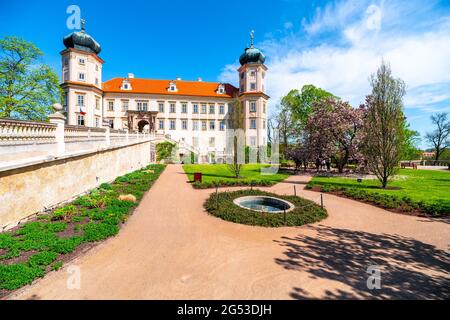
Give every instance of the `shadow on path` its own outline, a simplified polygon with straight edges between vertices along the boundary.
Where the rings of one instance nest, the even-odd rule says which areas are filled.
[[[293,237],[284,237],[275,241],[285,248],[284,257],[275,259],[276,263],[287,269],[305,271],[311,274],[313,278],[319,278],[337,281],[350,286],[354,292],[339,290],[335,291],[327,290],[324,297],[328,299],[348,299],[361,298],[384,299],[450,299],[450,254],[433,246],[413,239],[397,235],[378,234],[334,228],[320,225],[308,227],[318,232],[315,236],[300,235]],[[381,290],[367,289],[367,280],[370,275],[367,271],[368,266],[376,265],[380,267],[381,275]],[[301,288],[294,287],[290,295],[296,299],[302,299],[309,298],[308,293]]]

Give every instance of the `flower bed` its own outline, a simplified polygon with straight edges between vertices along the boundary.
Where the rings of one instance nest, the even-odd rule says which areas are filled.
[[[281,196],[271,193],[258,190],[238,190],[240,191],[228,192],[212,193],[204,205],[205,209],[212,215],[228,221],[249,225],[255,225],[267,227],[295,226],[299,226],[319,221],[327,217],[327,211],[312,201],[295,196]],[[234,199],[246,196],[266,196],[279,198],[287,201],[293,204],[295,208],[284,215],[283,213],[268,213],[255,211],[243,208],[233,203]]]
[[[437,217],[441,217],[450,215],[450,201],[445,199],[430,201],[414,200],[407,196],[400,196],[389,194],[369,192],[361,188],[353,187],[336,186],[324,184],[318,184],[314,182],[310,182],[305,188],[321,192],[328,192],[340,196],[346,197],[363,202],[369,203],[382,208],[395,212]]]
[[[107,238],[117,234],[122,223],[124,223],[131,212],[164,169],[165,165],[150,165],[144,169],[133,172],[117,178],[112,184],[104,183],[87,195],[81,196],[71,203],[56,209],[47,214],[40,215],[33,221],[28,222],[9,231],[0,234],[0,297],[31,282],[37,278],[43,276],[49,271],[59,269],[71,254],[73,254],[82,247]]]

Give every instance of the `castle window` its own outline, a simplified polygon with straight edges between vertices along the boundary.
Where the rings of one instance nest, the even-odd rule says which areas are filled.
[[[78,106],[84,106],[84,95],[79,94],[78,96],[77,94],[77,102]]]
[[[128,110],[129,105],[129,101],[127,100],[122,100],[122,111],[125,112]]]
[[[95,65],[95,70],[98,71],[99,69],[98,64]]]
[[[192,130],[195,131],[199,130],[198,129],[198,121],[197,120],[193,120],[193,126]]]
[[[206,114],[207,112],[207,105],[206,104],[202,104],[201,107],[201,112],[202,114]]]
[[[158,105],[159,111],[160,113],[164,113],[164,103],[163,102],[159,102]]]
[[[78,75],[78,79],[81,81],[85,81],[85,73],[81,73],[81,71]]]
[[[214,104],[210,104],[212,105],[209,105],[209,112],[210,114],[214,114],[215,112],[215,108]]]
[[[144,112],[148,111],[148,102],[144,101],[137,101],[137,110],[140,111],[146,111]]]
[[[256,103],[255,101],[251,101],[250,104],[250,112],[254,112],[258,111],[256,109]]]
[[[256,73],[253,69],[250,73],[251,78],[252,77],[255,77]]]
[[[182,130],[187,130],[187,120],[182,120],[181,124],[182,122]]]
[[[77,118],[77,124],[80,126],[84,126],[85,124],[85,120],[83,115],[78,115]]]
[[[206,121],[203,120],[202,123],[202,130],[205,131],[207,130],[207,125]]]
[[[66,67],[69,63],[69,60],[66,56],[64,59],[64,64]]]
[[[173,120],[170,120],[170,124],[169,129],[171,130],[175,130],[176,128],[176,124],[175,120],[171,119]]]
[[[99,110],[100,108],[100,98],[96,97],[95,100],[95,109]]]
[[[264,101],[263,106],[263,113],[266,113],[266,104]]]
[[[210,137],[209,140],[209,147],[215,147],[215,137]]]
[[[170,113],[175,113],[176,111],[175,103],[173,102],[171,103],[170,104]]]
[[[199,104],[195,103],[193,105],[193,112],[194,114],[198,114],[198,105]]]
[[[64,81],[68,81],[69,79],[69,71],[64,71]]]
[[[174,82],[170,82],[169,85],[168,91],[171,92],[176,92],[177,90],[176,83]]]
[[[256,119],[250,119],[250,129],[256,129]]]
[[[159,122],[159,129],[162,130],[164,129],[164,120],[160,119]]]
[[[84,65],[85,63],[85,59],[83,58],[79,58],[78,60],[79,64]]]
[[[99,118],[97,117],[95,117],[95,127],[99,127]]]
[[[187,113],[187,103],[182,103],[182,111],[180,112],[184,113]]]
[[[213,131],[214,129],[215,131],[215,121],[209,121],[209,130]]]
[[[217,91],[217,93],[222,94],[226,93],[225,92],[225,88],[223,84],[219,84]]]
[[[219,105],[219,114],[223,114],[221,115],[225,114],[225,106],[223,105]]]
[[[244,79],[245,74],[243,73],[245,72],[241,72],[240,74],[240,78],[243,79]]]
[[[220,124],[219,129],[220,131],[224,131],[225,129],[225,121],[223,120],[219,122],[221,123]]]
[[[256,83],[251,83],[250,85],[250,89],[251,91],[255,91],[256,89]]]
[[[108,111],[114,111],[114,101],[108,101]]]
[[[113,129],[114,127],[114,120],[113,119],[109,119],[108,122],[110,128]]]

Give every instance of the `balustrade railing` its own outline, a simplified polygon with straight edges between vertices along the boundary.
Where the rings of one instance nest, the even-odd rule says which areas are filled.
[[[51,143],[55,142],[56,128],[56,124],[43,122],[24,121],[8,119],[0,119],[0,145],[21,144],[47,143]]]

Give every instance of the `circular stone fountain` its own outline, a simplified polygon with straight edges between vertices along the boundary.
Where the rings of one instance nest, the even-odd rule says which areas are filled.
[[[285,200],[280,199],[275,197],[265,196],[246,196],[237,198],[232,202],[242,208],[246,209],[260,212],[275,213],[280,213],[292,211],[295,207],[293,204]]]

